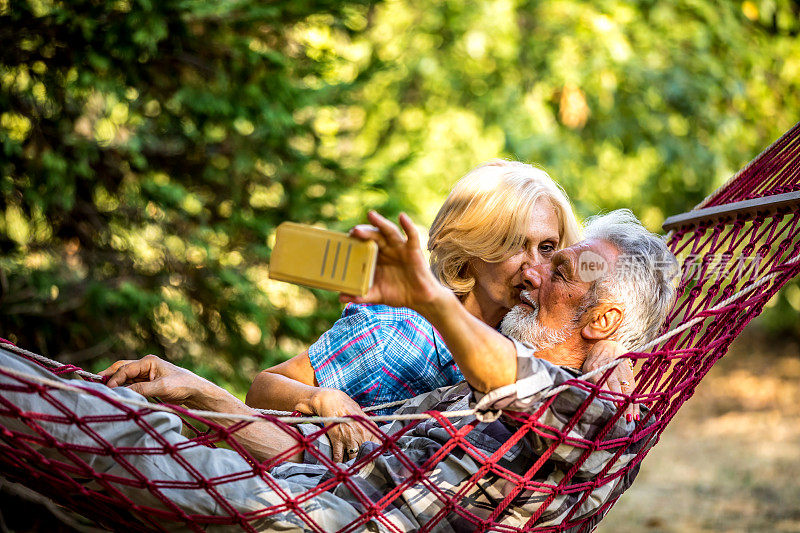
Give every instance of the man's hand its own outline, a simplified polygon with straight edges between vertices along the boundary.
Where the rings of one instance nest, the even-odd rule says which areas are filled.
[[[344,302],[367,303],[380,303],[397,307],[408,307],[419,311],[421,306],[431,304],[444,288],[433,275],[422,251],[418,231],[406,214],[400,214],[399,221],[403,229],[405,236],[396,225],[372,210],[367,217],[375,227],[365,226],[357,226],[351,231],[351,235],[362,240],[373,240],[379,245],[379,255],[373,284],[368,294],[361,298],[342,294],[340,300]]]
[[[110,388],[127,385],[130,389],[148,398],[157,397],[162,401],[174,404],[185,404],[191,407],[198,407],[198,401],[211,384],[206,380],[185,369],[172,364],[153,355],[148,355],[139,360],[125,360],[117,361],[104,371],[100,372],[100,376],[111,376],[107,383]]]
[[[356,416],[367,417],[358,404],[343,392],[335,389],[320,388],[309,401],[298,404],[297,410],[304,413],[324,417],[333,417]],[[357,421],[347,423],[340,423],[330,429],[327,433],[332,449],[332,457],[335,462],[343,462],[356,456],[361,445],[366,441],[380,442],[380,440],[361,423]]]
[[[582,373],[587,373],[610,363],[626,353],[625,349],[617,342],[608,340],[601,340],[594,345],[585,359],[582,369]],[[635,385],[633,369],[628,361],[622,361],[614,368],[612,373],[602,385],[604,389],[623,394],[628,394],[633,391]],[[639,408],[637,404],[630,404],[625,412],[626,420],[639,420]],[[588,378],[589,381],[596,384],[606,372]]]

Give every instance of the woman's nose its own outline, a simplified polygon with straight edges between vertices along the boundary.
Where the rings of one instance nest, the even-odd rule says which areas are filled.
[[[528,287],[532,289],[538,289],[541,284],[542,277],[541,273],[538,268],[534,267],[530,267],[523,270],[523,283]]]
[[[539,254],[538,250],[532,250],[525,253],[524,259],[521,266],[523,270],[537,266],[544,262],[544,258]]]

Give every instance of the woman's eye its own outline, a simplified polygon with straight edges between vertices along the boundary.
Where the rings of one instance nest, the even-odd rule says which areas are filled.
[[[556,249],[554,245],[547,243],[540,245],[539,249],[542,254],[544,254],[548,255],[554,253]]]

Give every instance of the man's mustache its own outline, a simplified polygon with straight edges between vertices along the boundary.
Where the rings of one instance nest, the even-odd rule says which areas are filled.
[[[532,297],[531,291],[527,290],[523,290],[520,294],[521,303],[525,304],[531,307],[534,313],[538,314],[539,308],[539,304]]]

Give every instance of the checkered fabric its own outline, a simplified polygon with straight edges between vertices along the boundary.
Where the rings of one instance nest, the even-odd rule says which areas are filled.
[[[341,318],[308,349],[310,360],[320,386],[342,390],[364,407],[411,398],[440,387],[457,384],[463,378],[442,338],[429,322],[413,310],[382,305],[363,305],[349,304],[344,310]],[[390,414],[394,409],[382,409],[377,414]]]

